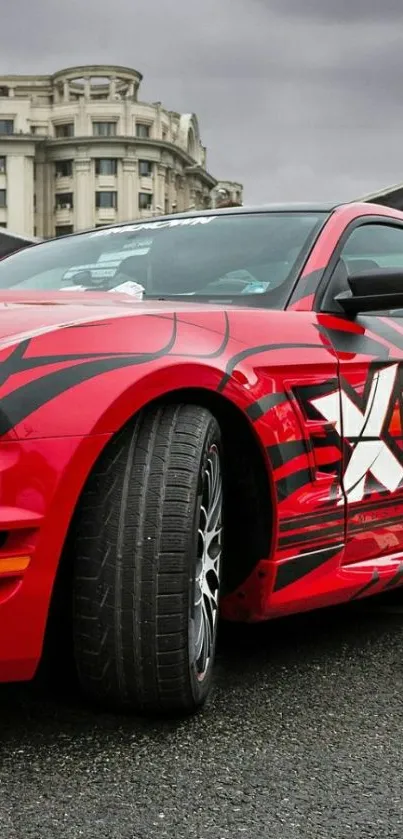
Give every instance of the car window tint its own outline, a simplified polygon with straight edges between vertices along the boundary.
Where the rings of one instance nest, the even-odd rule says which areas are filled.
[[[0,262],[0,288],[31,291],[112,291],[133,285],[140,288],[145,297],[193,297],[212,300],[256,300],[255,305],[282,308],[286,302],[293,284],[317,234],[329,216],[326,212],[277,212],[228,214],[149,221],[106,228],[53,240],[31,248],[29,257],[23,252],[10,256],[6,262]]]
[[[403,267],[403,227],[372,223],[360,226],[353,230],[341,252],[341,257],[348,267],[366,270],[370,268],[383,267]]]

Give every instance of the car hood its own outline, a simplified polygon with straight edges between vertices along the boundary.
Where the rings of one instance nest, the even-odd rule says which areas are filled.
[[[131,316],[158,314],[169,312],[217,312],[219,308],[218,304],[196,303],[170,300],[162,301],[157,300],[139,301],[128,295],[102,292],[87,293],[77,292],[20,292],[0,290],[0,348],[20,341],[27,340],[46,333],[69,327],[93,322],[100,323],[106,320]]]

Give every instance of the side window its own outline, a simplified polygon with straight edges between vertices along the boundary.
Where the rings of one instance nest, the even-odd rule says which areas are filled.
[[[325,291],[321,306],[321,311],[337,311],[341,313],[342,309],[335,303],[334,298],[336,294],[348,290],[348,270],[356,272],[379,268],[403,268],[403,228],[389,223],[364,223],[352,230],[340,251],[338,263],[332,275],[330,283]],[[403,310],[394,310],[394,314],[403,315]],[[383,314],[378,311],[378,315]]]
[[[345,244],[340,255],[342,260],[349,268],[357,270],[381,267],[394,268],[403,268],[403,227],[396,227],[385,224],[370,223],[356,228],[351,234]]]
[[[403,227],[393,226],[389,224],[373,223],[368,223],[354,229],[342,249],[340,254],[341,264],[348,269],[356,271],[380,268],[403,268]],[[367,315],[382,315],[392,314],[403,318],[403,310],[398,309],[391,312],[367,312]],[[342,267],[341,280],[343,287],[347,287],[347,275]]]

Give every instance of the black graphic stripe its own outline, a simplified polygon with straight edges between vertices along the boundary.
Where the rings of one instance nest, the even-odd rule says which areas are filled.
[[[279,528],[281,532],[287,532],[299,528],[313,526],[318,526],[322,523],[324,524],[340,519],[344,519],[344,506],[334,509],[334,504],[332,509],[330,508],[324,513],[322,509],[316,513],[297,515],[290,519],[285,519],[281,521]]]
[[[16,346],[5,360],[0,364],[0,386],[2,386],[13,373],[20,370],[23,362],[23,357],[29,345],[30,339],[23,341]]]
[[[218,391],[222,392],[230,379],[233,372],[237,365],[248,358],[266,352],[270,352],[283,349],[319,349],[320,345],[316,343],[281,343],[277,344],[264,344],[243,350],[234,355],[228,362],[226,367],[226,371],[218,387]]]
[[[312,524],[313,525],[323,523],[344,517],[344,507],[340,506],[335,509],[333,505],[327,509],[322,505],[318,511],[307,514],[297,515],[292,518],[282,520],[280,524],[280,531],[287,531],[296,529],[298,527],[307,527]],[[364,502],[358,502],[355,507],[350,506],[349,515],[350,521],[356,515],[368,513],[374,510],[379,511],[395,506],[403,505],[403,495],[397,498],[380,499]],[[402,512],[395,515],[397,519],[402,518]]]
[[[361,588],[351,597],[351,601],[357,600],[371,589],[378,583],[380,579],[379,572],[375,569],[371,580]]]
[[[279,537],[278,544],[282,549],[308,542],[323,541],[339,533],[344,527],[343,517],[339,519],[339,524],[334,523],[328,517],[329,525],[326,521],[320,528],[315,531],[309,530],[303,530],[298,533],[289,534]],[[382,529],[398,524],[402,523],[402,514],[400,513],[394,516],[379,520],[364,522],[349,523],[347,530],[347,541],[350,542],[357,534],[369,531],[377,532]],[[318,522],[311,521],[309,526],[312,527]],[[299,525],[294,524],[294,529]]]
[[[266,450],[272,465],[275,469],[283,466],[293,459],[303,455],[308,456],[307,446],[305,440],[296,440],[278,444],[277,444],[266,447]]]
[[[341,442],[340,437],[334,429],[330,425],[328,430],[326,426],[324,426],[324,430],[325,436],[320,436],[313,433],[311,435],[312,445],[314,449],[335,448],[340,451],[341,446]]]
[[[279,537],[278,544],[280,548],[284,549],[292,545],[294,546],[308,542],[325,541],[338,534],[344,529],[344,515],[336,523],[329,518],[316,531],[308,530],[303,530],[298,533],[289,533]],[[369,530],[376,532],[386,527],[401,523],[402,519],[402,515],[398,514],[393,517],[377,521],[352,523],[348,525],[347,535],[349,543],[358,533],[364,533]],[[312,527],[318,522],[312,519],[308,526]],[[294,523],[294,529],[300,525]],[[280,532],[282,530],[280,525]]]
[[[403,583],[403,562],[401,562],[397,571],[393,576],[386,584],[382,589],[382,592],[389,590]]]
[[[225,324],[225,328],[221,343],[218,349],[210,353],[203,354],[181,353],[170,353],[170,357],[181,358],[211,359],[220,357],[224,352],[228,344],[230,337],[230,327],[228,313],[224,311]],[[195,327],[199,325],[187,321],[179,320],[179,324],[184,322]]]
[[[349,540],[358,533],[364,533],[370,530],[376,533],[380,530],[402,523],[402,513],[398,513],[393,516],[386,518],[364,522],[348,523],[347,534]]]
[[[381,343],[362,334],[353,333],[352,331],[331,329],[320,324],[316,327],[322,335],[328,340],[336,351],[352,354],[358,354],[374,356],[380,359],[388,359],[390,355],[390,350]]]
[[[321,397],[331,395],[339,391],[339,381],[337,377],[333,377],[323,382],[313,385],[301,385],[293,388],[293,392],[305,415],[309,419],[320,420],[323,425],[323,431],[337,435],[338,440],[340,440],[332,425],[325,420],[323,416],[312,403],[312,401]]]
[[[317,289],[323,275],[323,269],[317,269],[306,275],[301,278],[291,298],[291,305],[308,296],[316,292]]]
[[[278,479],[276,482],[277,491],[280,501],[287,498],[296,491],[306,485],[312,482],[312,478],[310,469],[302,469],[282,478]]]
[[[324,542],[329,541],[331,537],[338,536],[344,536],[344,522],[342,519],[339,524],[333,524],[329,527],[324,527],[313,531],[311,530],[280,537],[278,541],[278,547],[284,549],[293,546],[293,547],[308,543],[314,543],[320,541]]]
[[[278,568],[273,590],[275,592],[281,590],[290,585],[298,581],[327,562],[339,553],[344,546],[342,544],[311,552],[302,553],[296,557],[282,563]]]
[[[326,463],[316,464],[316,471],[322,473],[331,474],[336,473],[335,477],[340,477],[342,462],[341,457],[340,459]]]
[[[403,350],[403,333],[396,329],[393,324],[393,320],[388,318],[383,320],[379,318],[374,318],[360,317],[359,323],[364,325],[366,329],[372,333],[382,338],[390,343],[394,347]]]
[[[45,375],[41,378],[23,385],[2,398],[0,416],[0,435],[5,434],[37,409],[72,387],[105,372],[146,363],[167,355],[175,344],[177,332],[176,316],[173,320],[172,334],[167,344],[155,352],[99,358],[89,361],[84,361]],[[49,358],[49,364],[55,359]]]
[[[278,393],[274,394],[270,394],[257,400],[246,408],[246,414],[254,423],[258,420],[270,410],[277,405],[283,404],[289,400],[285,393]]]

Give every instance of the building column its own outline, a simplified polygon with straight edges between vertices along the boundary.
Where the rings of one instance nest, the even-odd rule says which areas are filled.
[[[86,102],[90,101],[91,97],[91,80],[89,76],[85,76],[84,81],[84,99]]]
[[[127,88],[126,99],[127,99],[131,101],[134,101],[135,97],[135,86],[134,81],[130,81]]]
[[[34,236],[34,171],[33,167],[34,157],[33,151],[32,154],[7,154],[7,224],[9,231],[22,235]]]
[[[175,209],[172,205],[176,202],[177,205],[177,199],[175,187],[175,173],[174,169],[170,169],[167,171],[168,191],[168,205],[169,203],[168,213],[177,212],[178,210],[178,204]]]
[[[91,158],[82,156],[75,159],[75,186],[73,199],[74,201],[74,229],[77,231],[92,227],[94,223],[95,213],[95,192],[93,186],[93,180],[91,176]]]
[[[129,221],[138,217],[139,212],[138,207],[138,172],[137,170],[138,164],[136,156],[132,155],[123,158],[121,162],[120,172],[118,178],[118,221]]]
[[[155,181],[154,192],[154,207],[156,214],[160,215],[165,213],[165,188],[166,166],[159,164],[156,167]]]
[[[190,209],[192,202],[192,193],[191,188],[192,184],[191,184],[189,176],[184,175],[184,186],[183,190],[184,202],[184,212]]]
[[[109,100],[114,101],[116,95],[117,87],[117,79],[114,77],[110,79],[109,88]]]
[[[155,130],[154,139],[161,139],[162,135],[162,130],[161,107],[161,103],[158,102],[156,105],[155,111],[154,132]]]
[[[177,196],[178,212],[182,212],[187,210],[188,206],[187,200],[186,185],[186,179],[181,175],[176,175],[176,192]]]

